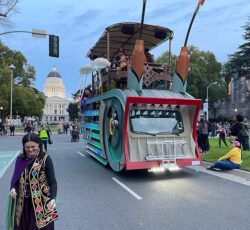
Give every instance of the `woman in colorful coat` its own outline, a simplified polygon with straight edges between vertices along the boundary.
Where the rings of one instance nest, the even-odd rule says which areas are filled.
[[[43,150],[41,140],[37,134],[29,133],[22,138],[23,149],[23,153],[18,156],[16,162],[14,171],[11,182],[11,196],[16,199],[15,222],[15,230],[25,230],[29,229],[36,230],[54,230],[54,220],[58,219],[55,200],[57,192],[57,184],[54,172],[53,164],[51,158]]]

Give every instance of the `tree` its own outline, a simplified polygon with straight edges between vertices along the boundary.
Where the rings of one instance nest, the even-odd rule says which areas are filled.
[[[190,63],[190,67],[188,76],[187,81],[187,92],[196,98],[202,99],[205,103],[206,95],[206,89],[210,84],[214,82],[220,83],[216,85],[209,89],[209,108],[214,111],[214,103],[220,98],[222,99],[226,97],[226,89],[225,82],[221,80],[221,64],[216,60],[215,56],[212,52],[208,52],[200,51],[197,47],[191,46],[189,48]],[[165,52],[158,58],[156,60],[157,63],[168,63],[169,52]],[[172,61],[170,69],[172,74],[175,70],[175,64],[177,59],[177,55],[172,55]]]
[[[205,103],[206,95],[206,87],[210,84],[216,81],[221,83],[215,86],[211,89],[211,96],[209,101],[213,104],[213,102],[217,100],[218,97],[222,98],[226,96],[226,91],[225,84],[221,80],[220,71],[221,73],[221,63],[217,62],[215,57],[212,52],[208,52],[200,51],[195,46],[190,46],[189,48],[190,64],[190,68],[188,77],[187,92],[194,96],[196,98],[201,98]],[[169,52],[164,52],[160,57],[156,59],[156,63],[168,63]],[[175,69],[175,64],[177,59],[177,55],[172,55],[171,69],[171,73],[173,73]]]
[[[11,26],[11,22],[9,18],[12,12],[13,13],[17,12],[17,5],[19,1],[20,0],[7,0],[5,1],[0,1],[0,25],[7,27]]]
[[[17,84],[20,85],[24,86],[25,87],[30,87],[35,80],[36,79],[35,75],[36,77],[36,71],[34,67],[35,66],[33,66],[29,64],[24,64],[23,70],[22,72],[22,76],[18,76],[17,80]]]
[[[11,50],[6,46],[0,42],[0,105],[3,109],[4,114],[7,115],[11,112],[9,111],[10,105],[10,87],[11,73],[9,69],[9,64],[14,64],[16,68],[14,72],[13,81],[13,101],[12,105],[13,109],[13,115],[17,114],[23,117],[29,115],[40,117],[42,116],[45,103],[45,96],[35,88],[31,87],[36,78],[35,76],[36,72],[34,67],[27,64],[27,61],[23,54],[19,51],[15,51]]]
[[[220,83],[209,89],[211,93],[210,94],[209,101],[212,105],[218,98],[222,98],[226,96],[226,90],[225,85],[223,81],[221,81],[221,64],[216,60],[215,56],[212,52],[206,51],[208,52],[200,51],[194,46],[189,46],[190,64],[190,70],[188,76],[187,83],[188,81],[187,88],[187,92],[194,96],[194,97],[199,98],[205,101],[206,97],[206,89],[211,83],[216,82]]]
[[[45,105],[45,96],[40,92],[36,90],[36,92],[33,88],[20,86],[16,86],[13,91],[13,96],[14,94],[13,101],[13,110],[14,114],[17,114],[22,117],[27,116],[33,116],[41,118],[43,114],[43,110]]]
[[[249,17],[247,22],[246,23],[243,27],[245,30],[243,37],[246,42],[243,44],[239,46],[238,51],[231,55],[229,55],[229,62],[227,63],[227,67],[226,71],[232,75],[234,75],[235,78],[245,77],[248,79],[250,79],[250,17]]]
[[[214,87],[209,88],[209,108],[213,113],[215,118],[216,114],[216,109],[213,103],[218,101],[218,98],[223,101],[226,97],[226,86],[225,82],[221,77],[221,64],[216,60],[215,56],[212,52],[206,51],[208,52],[200,51],[195,46],[189,46],[190,64],[190,69],[187,80],[187,92],[194,96],[196,98],[201,98],[205,103],[207,96],[207,87],[214,82],[218,82],[219,83],[212,86]]]
[[[169,52],[167,51],[163,53],[160,57],[156,58],[155,62],[159,64],[165,64],[169,65]],[[177,58],[177,56],[176,55],[172,55],[171,60],[170,67],[170,71],[171,75],[173,73],[175,69],[175,65]]]
[[[77,103],[70,103],[68,107],[67,112],[69,113],[69,117],[70,121],[75,121],[73,120],[79,119],[79,112],[80,110]]]

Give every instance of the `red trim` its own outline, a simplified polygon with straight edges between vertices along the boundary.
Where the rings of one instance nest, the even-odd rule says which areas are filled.
[[[125,166],[127,170],[134,169],[144,169],[148,168],[157,167],[160,165],[161,161],[149,161],[131,162],[129,161],[128,146],[127,125],[128,121],[129,105],[132,104],[142,104],[140,103],[149,104],[165,104],[186,105],[192,105],[196,106],[196,108],[193,125],[193,135],[196,146],[196,158],[193,158],[177,160],[177,165],[180,166],[188,166],[192,165],[192,161],[201,161],[200,153],[198,148],[197,137],[196,128],[198,120],[198,116],[201,106],[202,101],[199,99],[190,99],[168,98],[162,98],[140,97],[127,97],[126,103],[125,106],[124,118],[123,129],[123,141],[124,145],[123,145],[125,157]]]
[[[126,165],[126,170],[144,169],[148,169],[156,167],[159,167],[162,162],[163,161],[141,161],[137,162],[128,162]],[[192,161],[199,161],[201,166],[202,162],[198,159],[200,158],[187,158],[189,159],[184,159],[176,160],[177,166],[181,167],[190,166],[192,165]]]

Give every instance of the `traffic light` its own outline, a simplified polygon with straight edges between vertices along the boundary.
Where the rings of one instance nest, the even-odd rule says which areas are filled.
[[[59,36],[51,35],[49,35],[49,56],[54,57],[59,57]]]

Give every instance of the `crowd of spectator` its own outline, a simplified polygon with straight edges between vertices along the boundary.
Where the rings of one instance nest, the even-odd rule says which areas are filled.
[[[229,122],[208,122],[205,117],[201,117],[199,123],[198,121],[197,129],[198,143],[201,153],[205,154],[209,152],[209,137],[214,138],[218,138],[218,147],[221,148],[221,144],[223,143],[226,147],[230,147],[230,143],[228,142],[227,141],[226,137],[229,137],[229,141],[232,143],[234,141],[238,141],[241,145],[242,150],[250,150],[249,145],[249,125],[247,119],[245,118],[240,114],[238,114]]]

